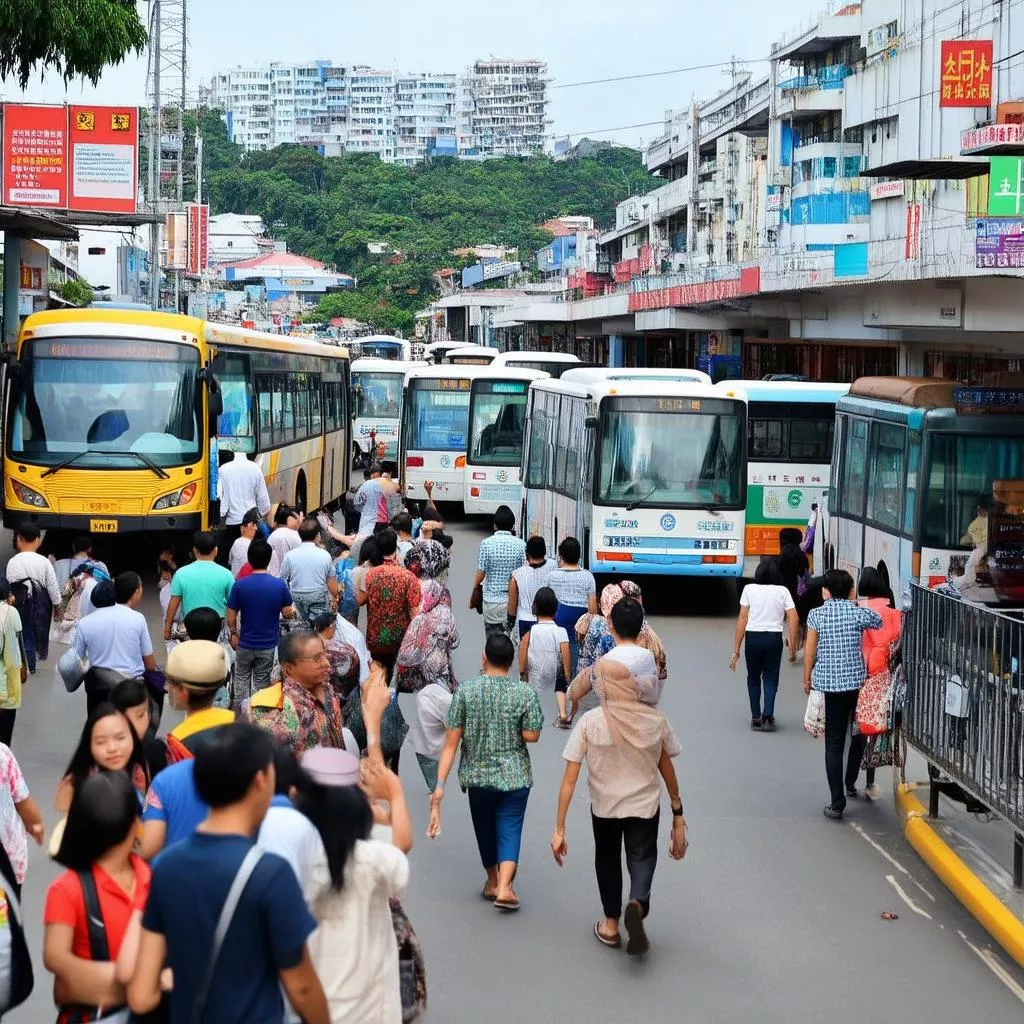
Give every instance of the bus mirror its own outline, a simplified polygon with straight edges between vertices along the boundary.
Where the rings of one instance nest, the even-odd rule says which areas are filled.
[[[215,390],[211,389],[208,396],[209,410],[211,417],[220,417],[223,413],[223,398],[220,389]]]
[[[585,421],[585,427],[591,430],[596,429],[598,425],[598,416],[588,416]]]

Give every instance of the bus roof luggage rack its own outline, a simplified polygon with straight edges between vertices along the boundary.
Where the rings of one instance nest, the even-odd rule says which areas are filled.
[[[899,377],[861,377],[852,384],[849,394],[853,396],[895,402],[906,406],[918,408],[952,408],[954,404],[954,389],[962,386],[957,382],[931,378]]]

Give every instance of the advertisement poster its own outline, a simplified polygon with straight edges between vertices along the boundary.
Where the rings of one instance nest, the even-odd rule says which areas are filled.
[[[67,112],[64,106],[5,104],[3,110],[3,204],[13,206],[44,208],[65,208],[67,201]]]
[[[78,211],[135,213],[137,204],[138,174],[138,110],[133,107],[72,106],[68,109],[70,162],[68,208]]]
[[[993,64],[993,40],[953,40],[941,42],[941,60],[939,102],[939,107],[987,107],[992,103]]]

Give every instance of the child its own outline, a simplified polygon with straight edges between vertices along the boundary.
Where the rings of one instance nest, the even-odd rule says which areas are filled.
[[[0,743],[0,839],[10,861],[18,884],[18,891],[14,894],[20,898],[20,888],[26,875],[28,855],[26,833],[30,834],[37,844],[43,844],[44,830],[40,808],[31,796],[17,761],[7,745]]]
[[[532,611],[536,621],[522,639],[519,652],[519,667],[522,680],[529,683],[539,697],[544,690],[554,689],[559,715],[552,724],[557,728],[564,729],[571,727],[566,715],[566,694],[571,667],[569,638],[565,627],[556,625],[554,617],[558,608],[558,602],[553,590],[546,586],[538,589],[532,605]]]

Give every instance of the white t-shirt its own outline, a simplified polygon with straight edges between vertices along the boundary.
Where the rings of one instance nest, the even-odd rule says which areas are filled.
[[[756,584],[752,583],[744,587],[740,600],[740,605],[749,609],[749,616],[746,628],[748,632],[782,632],[787,611],[795,609],[795,604],[789,590],[785,586]]]
[[[53,565],[49,560],[37,552],[27,551],[17,553],[7,563],[7,579],[10,584],[28,580],[41,589],[46,591],[54,605],[60,605],[62,597]]]
[[[538,590],[547,585],[548,578],[556,567],[556,563],[548,558],[542,565],[532,565],[528,563],[516,569],[512,574],[512,578],[516,581],[518,598],[517,619],[521,621],[537,621],[532,611],[533,602]]]
[[[447,717],[453,696],[446,686],[435,682],[427,684],[416,694],[416,712],[411,718],[409,733],[414,752],[429,758],[438,759],[444,746],[447,727]]]
[[[249,461],[242,453],[235,453],[235,459],[221,467],[218,476],[218,494],[221,504],[221,513],[228,525],[240,525],[246,512],[255,506],[261,515],[265,515],[272,507],[262,471],[256,463]]]
[[[99,609],[79,621],[72,642],[72,646],[81,659],[87,659],[93,668],[107,668],[123,672],[132,677],[140,677],[144,671],[143,658],[153,654],[152,642],[144,615],[123,604],[117,604],[111,607]]]
[[[314,866],[326,857],[321,837],[317,829],[306,816],[289,804],[279,802],[275,799],[262,821],[257,840],[258,845],[265,851],[277,854],[284,858],[293,869],[308,906],[312,907],[318,888],[314,882]]]
[[[542,690],[553,690],[561,663],[561,643],[568,643],[568,635],[566,629],[557,625],[553,622],[537,622],[530,628],[527,656],[527,666],[530,686],[538,693]]]

